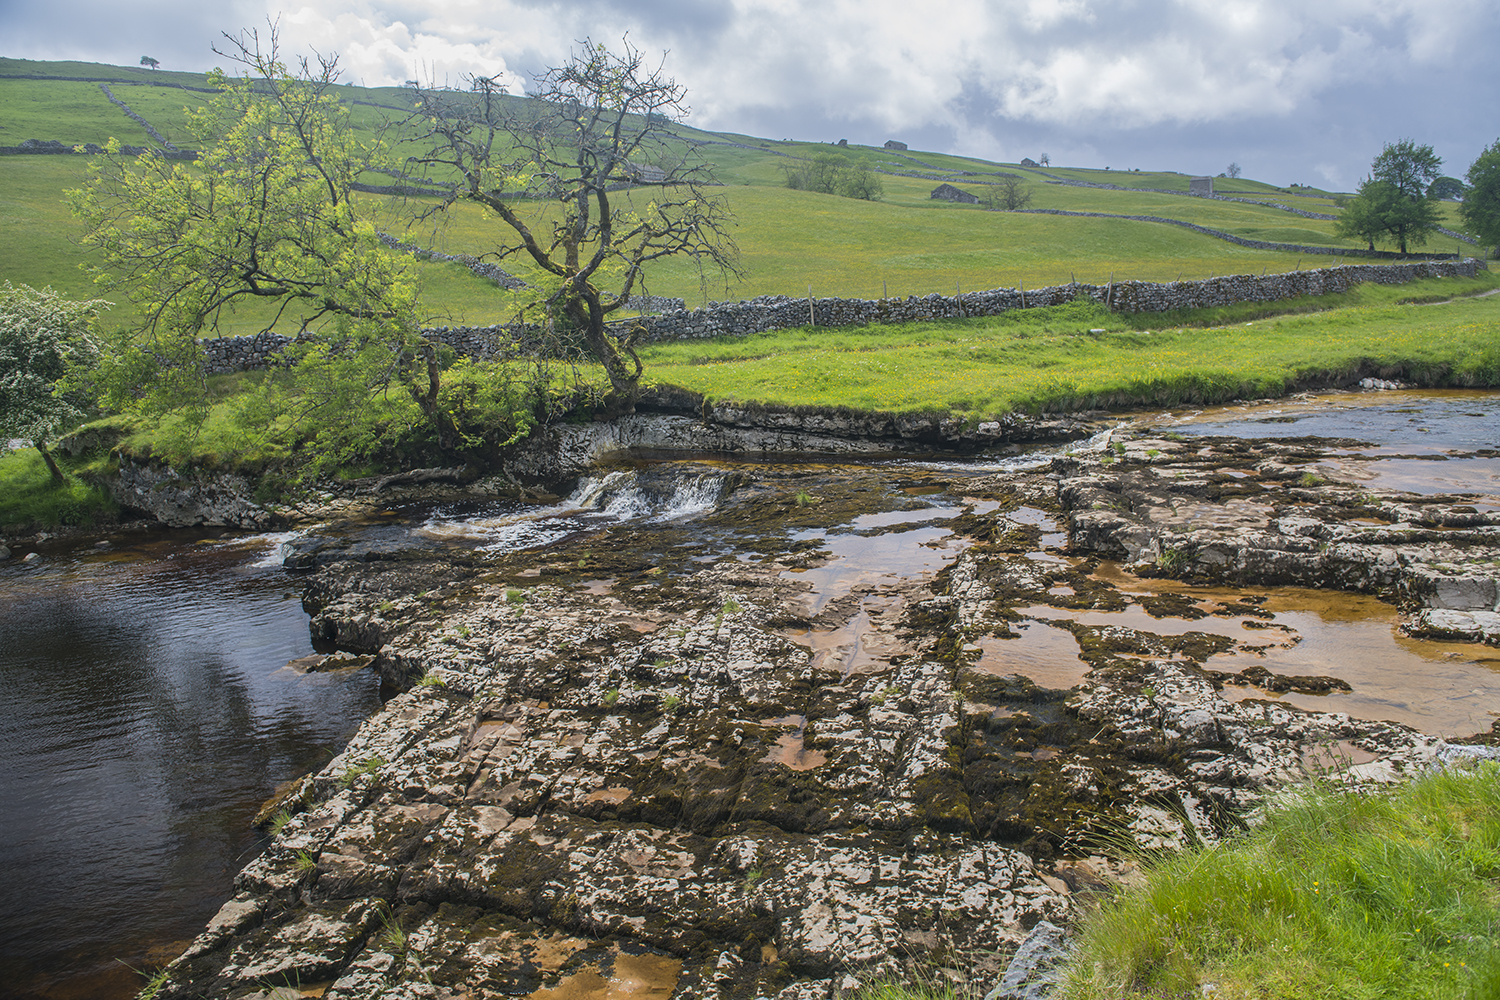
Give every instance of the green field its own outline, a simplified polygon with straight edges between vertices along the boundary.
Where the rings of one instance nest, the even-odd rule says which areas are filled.
[[[701,276],[687,264],[667,261],[646,274],[649,292],[685,298],[690,304],[777,294],[864,297],[919,295],[1007,286],[1136,279],[1202,278],[1213,274],[1275,272],[1327,261],[1293,253],[1251,250],[1177,227],[1143,222],[996,212],[931,200],[935,180],[883,175],[884,198],[871,203],[785,188],[783,168],[830,149],[824,144],[776,141],[682,127],[681,135],[712,161],[734,220],[745,278],[727,283],[718,275]],[[1333,236],[1333,222],[1306,219],[1271,207],[1196,199],[1141,190],[1116,191],[1051,184],[1043,174],[1097,183],[1186,191],[1187,174],[1050,167],[1041,172],[949,154],[849,146],[839,152],[881,170],[941,173],[959,187],[980,193],[998,170],[1026,176],[1034,207],[1177,219],[1255,239],[1354,249],[1358,244]],[[126,67],[0,59],[0,144],[16,144],[26,138],[102,143],[113,135],[125,143],[148,144],[145,132],[105,98],[96,81],[15,78],[20,74],[109,78],[114,92],[174,143],[191,145],[184,111],[206,100],[204,76]],[[85,181],[87,160],[82,156],[0,156],[0,280],[53,287],[72,296],[96,294],[79,265],[91,262],[77,243],[80,228],[62,203],[63,191]],[[422,203],[370,195],[366,204],[384,228],[441,251],[480,254],[496,251],[502,232],[473,209],[457,211],[437,232],[412,221]],[[492,323],[507,319],[504,305],[486,282],[459,274],[449,265],[424,265],[424,305],[435,323]],[[356,127],[370,134],[400,120],[412,97],[398,88],[344,87]],[[1267,184],[1242,178],[1218,183],[1240,196],[1269,198],[1317,211],[1332,210],[1330,198],[1295,198]],[[222,333],[247,333],[259,329],[266,313],[254,309],[228,318]],[[113,311],[111,324],[131,322],[128,306]],[[525,263],[513,257],[502,265],[526,277]],[[1452,252],[1444,237],[1432,249]],[[539,204],[535,211],[544,218],[553,207]]]
[[[1086,302],[980,319],[869,328],[791,330],[728,341],[654,346],[643,351],[648,380],[674,383],[720,400],[947,414],[978,422],[1010,412],[1155,405],[1280,393],[1295,385],[1332,383],[1369,370],[1426,384],[1500,385],[1500,296],[1417,308],[1401,299],[1473,295],[1500,286],[1500,275],[1358,289],[1343,296],[1156,316],[1119,317]],[[1248,249],[1173,225],[1115,219],[998,212],[931,200],[935,179],[882,174],[883,198],[870,202],[788,189],[784,169],[830,149],[825,145],[683,129],[679,133],[713,162],[734,225],[744,276],[733,283],[670,259],[647,273],[646,291],[685,298],[690,305],[769,294],[897,298],[987,288],[1272,272],[1331,263],[1334,259]],[[839,151],[878,170],[929,173],[977,193],[1002,170],[1024,175],[1035,207],[1176,219],[1258,239],[1349,249],[1328,220],[1308,219],[1263,205],[1203,200],[1145,189],[1186,190],[1186,174],[1050,167],[1041,171],[946,154],[852,146]],[[0,60],[0,145],[28,138],[146,143],[145,133],[88,80],[20,79],[19,74],[109,78],[116,93],[172,140],[188,144],[187,112],[205,99],[202,75],[89,65]],[[89,157],[0,156],[0,280],[52,287],[80,299],[98,294],[62,192],[86,182]],[[243,378],[215,387],[215,410],[200,432],[173,417],[160,424],[126,420],[119,442],[125,449],[214,465],[269,471],[305,443],[297,428],[270,421],[258,429],[228,418]],[[505,230],[475,207],[462,204],[433,224],[413,221],[431,202],[371,194],[361,204],[381,228],[438,251],[479,255],[494,252]],[[507,297],[457,263],[422,263],[422,317],[428,325],[487,324],[509,320]],[[464,432],[483,439],[516,433],[527,419],[505,372],[473,368],[443,391],[470,408]],[[35,465],[19,453],[1,459],[18,505],[3,516],[45,522],[92,517],[79,480],[62,490],[21,491]],[[374,449],[358,461],[401,464],[428,446],[403,403],[393,397],[369,414]],[[412,96],[398,89],[346,88],[355,127],[371,135],[400,119]],[[1333,195],[1301,188],[1297,194],[1243,178],[1219,183],[1219,189],[1329,212]],[[218,334],[252,333],[266,326],[272,306],[251,306],[224,317]],[[129,328],[137,319],[122,300],[106,317],[108,327]],[[1128,188],[1111,190],[1050,183],[1048,175]],[[520,257],[500,261],[523,279],[538,277]],[[576,384],[547,390],[555,400],[594,390]],[[553,204],[528,205],[544,226]],[[616,195],[616,201],[650,197],[646,190]],[[71,469],[89,479],[91,458]]]
[[[1465,297],[1434,305],[1397,304],[1399,299],[1437,295],[1468,295],[1500,287],[1500,275],[1486,273],[1474,280],[1438,279],[1398,286],[1363,285],[1333,301],[1307,300],[1197,312],[1212,327],[1161,325],[1166,316],[1114,314],[1091,302],[965,320],[852,328],[782,330],[740,338],[654,345],[642,352],[651,377],[723,399],[783,406],[841,406],[856,409],[957,414],[976,422],[1006,413],[1172,405],[1280,395],[1297,384],[1321,384],[1372,371],[1423,384],[1500,386],[1500,299]]]

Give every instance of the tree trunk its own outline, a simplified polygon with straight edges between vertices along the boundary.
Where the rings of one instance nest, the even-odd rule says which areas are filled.
[[[60,485],[66,482],[65,476],[61,471],[52,455],[45,445],[43,440],[39,439],[34,441],[34,445],[41,455],[50,472],[54,484]]]
[[[424,360],[427,379],[426,392],[420,391],[414,383],[407,385],[410,393],[424,415],[433,426],[437,434],[439,447],[445,450],[451,448],[457,436],[456,429],[450,416],[442,410],[439,401],[441,370],[439,365],[436,347],[432,342],[424,340],[417,348],[417,353]]]
[[[611,384],[611,392],[605,400],[605,416],[615,416],[633,413],[635,404],[640,394],[639,381],[644,367],[633,351],[628,351],[629,363],[604,325],[604,315],[596,295],[579,294],[568,302],[565,313],[582,333],[590,349],[603,366]]]

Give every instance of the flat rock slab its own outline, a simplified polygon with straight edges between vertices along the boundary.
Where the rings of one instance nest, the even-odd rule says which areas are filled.
[[[1145,572],[1380,591],[1418,606],[1435,579],[1491,579],[1477,568],[1496,558],[1496,529],[1439,502],[1301,485],[1292,450],[1162,442],[1115,462],[1072,456],[1034,473],[962,479],[963,495],[987,499],[987,513],[954,520],[965,541],[934,580],[896,582],[816,609],[797,573],[827,556],[798,550],[686,567],[677,579],[641,564],[620,586],[560,586],[563,569],[598,557],[561,550],[504,571],[430,552],[392,561],[334,561],[313,572],[305,596],[315,635],[373,659],[388,684],[401,689],[291,801],[299,811],[237,879],[238,894],[171,969],[162,997],[242,996],[316,980],[331,998],[482,996],[834,997],[877,975],[901,976],[910,956],[939,956],[948,972],[987,992],[1011,968],[1000,995],[1030,996],[1063,945],[1046,934],[1074,919],[1076,898],[1109,891],[1119,866],[1091,854],[1098,835],[1123,831],[1144,848],[1221,838],[1275,788],[1319,770],[1356,785],[1391,781],[1430,764],[1444,744],[1398,725],[1226,695],[1226,684],[1269,684],[1261,675],[1227,678],[1203,666],[1229,640],[1215,633],[1153,623],[1212,616],[1170,593],[1142,599],[1135,627],[1026,622],[1038,607],[1121,610],[1128,602],[1093,573],[1099,554],[1126,558]],[[1042,628],[1069,669],[1044,682],[994,666],[995,651],[1022,628]],[[1491,611],[1423,606],[1427,627],[1485,633]],[[1286,639],[1274,620],[1236,604],[1257,642]]]

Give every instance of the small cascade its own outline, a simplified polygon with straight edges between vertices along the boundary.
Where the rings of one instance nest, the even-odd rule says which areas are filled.
[[[514,504],[477,514],[461,516],[439,509],[417,530],[420,535],[443,542],[475,545],[482,551],[511,551],[544,546],[606,523],[635,521],[658,523],[689,518],[714,509],[731,491],[735,477],[722,472],[667,467],[660,469],[619,469],[582,479],[572,494],[562,502],[542,507]]]
[[[731,476],[718,472],[695,472],[668,468],[659,471],[615,470],[601,477],[586,477],[567,502],[579,510],[594,510],[620,520],[666,521],[695,515],[711,510],[720,503],[730,490]]]

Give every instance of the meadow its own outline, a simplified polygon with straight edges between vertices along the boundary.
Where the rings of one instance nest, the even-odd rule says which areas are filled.
[[[1421,384],[1500,386],[1500,309],[1494,299],[1472,296],[1500,286],[1500,276],[1484,272],[1476,279],[1434,279],[1403,286],[1361,285],[1345,295],[1176,313],[1123,316],[1090,301],[945,322],[849,328],[797,328],[737,338],[652,345],[641,352],[652,378],[703,393],[711,399],[791,406],[831,406],[888,411],[957,414],[976,422],[1014,411],[1045,412],[1212,403],[1241,397],[1275,397],[1299,386],[1331,384],[1373,373]],[[1458,295],[1442,304],[1418,305],[1401,300]]]
[[[678,134],[713,164],[740,249],[741,278],[700,274],[684,261],[664,261],[646,274],[647,291],[685,299],[690,305],[769,294],[880,297],[1084,281],[1192,279],[1227,273],[1275,272],[1327,262],[1290,252],[1253,250],[1177,227],[1149,222],[997,212],[931,200],[937,180],[884,174],[882,199],[868,202],[785,188],[785,168],[832,149],[828,143],[781,141],[681,127]],[[956,155],[851,146],[836,151],[879,170],[941,174],[957,186],[982,195],[997,171],[1023,175],[1034,208],[1166,217],[1267,241],[1356,249],[1357,243],[1334,236],[1332,221],[1306,219],[1271,207],[1200,199],[1139,189],[1186,191],[1188,175],[1177,172],[1049,167],[1038,171]],[[204,75],[91,64],[0,60],[0,146],[32,138],[103,143],[113,136],[126,143],[147,144],[147,134],[105,98],[94,78],[112,79],[111,89],[171,141],[190,146],[185,109],[200,106],[207,96]],[[54,288],[78,297],[98,295],[82,266],[93,263],[63,202],[63,192],[86,181],[87,157],[78,156],[0,156],[0,279]],[[436,225],[416,221],[431,201],[370,195],[364,206],[385,230],[439,251],[480,255],[502,250],[503,228],[471,207],[456,209]],[[424,304],[431,322],[485,324],[507,320],[510,306],[489,284],[448,265],[424,264]],[[338,88],[361,135],[401,138],[399,123],[413,104],[409,90],[347,86]],[[1330,193],[1299,189],[1302,198],[1267,183],[1243,178],[1219,181],[1220,189],[1324,212],[1334,211]],[[253,308],[224,318],[223,334],[253,333],[264,325],[267,312]],[[1052,184],[1052,177],[1133,188],[1119,191]],[[123,302],[108,317],[113,326],[134,323],[134,312]],[[535,272],[513,256],[501,264],[524,278]],[[530,214],[544,222],[555,209],[537,203]],[[1451,253],[1448,239],[1439,237],[1432,249]],[[395,141],[398,156],[411,149]]]
[[[1298,385],[1333,383],[1367,370],[1426,384],[1498,385],[1496,299],[1468,299],[1419,309],[1400,300],[1470,295],[1496,287],[1498,278],[1485,276],[1394,289],[1367,285],[1343,296],[1156,316],[1119,316],[1084,302],[990,318],[866,328],[788,330],[731,341],[650,346],[643,353],[649,381],[674,383],[721,400],[961,415],[974,423],[1006,413],[1160,405],[1278,394]],[[883,172],[881,199],[864,201],[786,188],[786,169],[834,148],[828,142],[778,141],[680,126],[677,140],[712,162],[739,249],[740,276],[700,274],[687,262],[666,260],[647,272],[644,291],[685,299],[689,305],[775,294],[878,298],[1081,282],[1188,279],[1326,265],[1337,258],[1248,249],[1176,226],[1128,220],[995,211],[931,199],[937,176],[980,195],[999,172],[1022,175],[1035,208],[1176,219],[1258,239],[1352,250],[1328,220],[1308,219],[1268,206],[1185,197],[1188,181],[1186,173],[1050,166],[1039,170],[948,154],[847,145],[836,152]],[[100,79],[171,141],[189,146],[188,112],[207,98],[205,76],[140,68],[0,59],[0,146],[29,138],[146,144],[147,134],[101,93]],[[53,287],[77,299],[101,295],[63,193],[86,182],[90,159],[83,155],[0,156],[0,280]],[[228,418],[235,396],[255,380],[222,379],[214,413],[201,428],[115,417],[111,438],[126,450],[266,474],[296,451],[298,428],[276,425],[254,436]],[[423,221],[431,199],[366,194],[360,206],[385,231],[442,252],[493,256],[509,230],[468,204]],[[430,325],[489,324],[510,320],[513,299],[457,263],[420,264],[423,319]],[[0,458],[12,503],[0,521],[71,522],[91,515],[75,484],[53,497],[19,487],[35,471],[18,451]],[[398,123],[413,104],[409,90],[338,87],[360,135],[383,135],[404,155]],[[425,446],[403,404],[382,404],[371,437],[388,439],[365,462],[403,462]],[[1331,213],[1335,193],[1220,178],[1218,190]],[[272,318],[269,303],[225,314],[210,335],[254,334]],[[507,435],[520,426],[514,400],[500,392],[473,421]],[[104,325],[129,330],[139,319],[118,288]],[[548,393],[584,392],[600,375],[585,365]],[[540,277],[524,258],[507,255],[501,265],[527,280]],[[538,201],[524,206],[542,228],[555,217],[555,206]],[[459,382],[481,399],[484,373],[465,369]],[[1056,178],[1116,185],[1120,190],[1058,184]],[[73,473],[94,478],[93,459],[78,459]],[[647,188],[616,195],[626,203],[652,196]]]

